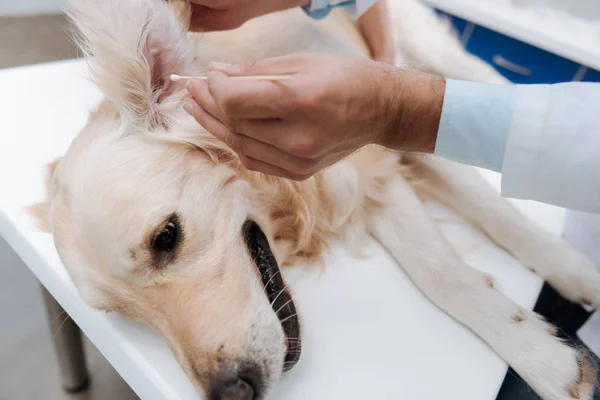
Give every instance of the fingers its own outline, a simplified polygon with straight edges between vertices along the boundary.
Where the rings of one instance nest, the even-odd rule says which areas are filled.
[[[327,168],[351,154],[351,152],[349,151],[330,155],[313,166],[309,171],[302,173],[296,173],[248,156],[239,156],[242,163],[247,169],[271,175],[285,178],[297,181],[303,181],[308,179],[318,172]]]
[[[226,144],[230,147],[235,150],[235,135],[224,125],[217,119],[204,110],[194,102],[188,100],[184,105],[185,111],[194,117],[198,123],[214,136],[218,139]]]
[[[188,84],[188,89],[202,110],[216,120],[230,131],[256,140],[297,157],[307,159],[315,159],[322,155],[328,148],[323,146],[321,135],[313,132],[311,125],[303,125],[299,122],[282,119],[284,114],[277,109],[260,108],[258,104],[246,104],[248,112],[237,112],[231,113],[229,109],[223,110],[224,106],[219,104],[209,91],[207,83],[203,81],[197,80]]]
[[[210,72],[208,82],[195,82],[192,86],[192,93],[200,104],[210,96],[226,116],[232,118],[264,119],[273,118],[285,118],[290,112],[292,95],[287,87],[278,82],[255,80],[236,81],[219,72]]]
[[[223,116],[230,118],[238,118],[259,119],[282,118],[289,114],[289,99],[291,95],[287,94],[288,90],[276,82],[262,81],[258,80],[236,81],[219,72],[210,72],[208,81],[194,80],[190,82],[187,88],[199,104],[204,108],[218,107]],[[217,116],[214,112],[210,113]]]
[[[207,111],[212,115],[222,120],[224,116],[219,106],[213,97],[210,93],[206,82],[202,80],[190,80],[186,85],[186,90],[191,94],[193,98],[201,107]]]
[[[284,56],[265,59],[264,60],[248,62],[239,64],[231,64],[213,63],[209,64],[209,71],[219,71],[227,75],[232,76],[268,75],[276,75],[295,74],[305,65],[305,61],[309,55],[301,54],[292,54]]]
[[[272,146],[242,135],[233,132],[219,120],[193,102],[190,101],[186,103],[185,109],[208,131],[235,151],[241,158],[245,166],[249,169],[297,180],[305,179],[314,173],[319,160],[315,159],[305,159],[294,156]]]
[[[297,181],[302,181],[306,180],[314,174],[296,174],[278,167],[250,157],[244,156],[240,156],[240,159],[243,165],[249,170],[263,173],[269,175],[290,179]]]
[[[192,88],[190,90],[199,107],[231,132],[250,138],[299,158],[310,159],[316,159],[326,150],[312,132],[306,127],[301,126],[296,122],[270,117],[273,113],[267,112],[252,113],[253,116],[262,116],[266,119],[252,118],[239,118],[233,117],[223,111],[209,92],[205,82],[196,81],[191,84]],[[246,115],[242,113],[237,115]]]
[[[254,118],[233,117],[225,113],[213,97],[209,91],[206,82],[200,80],[188,83],[187,88],[200,107],[216,118],[232,132],[239,133],[264,142],[269,142],[276,145],[277,140],[269,140],[273,137],[272,131],[277,130],[281,131],[283,122],[278,119],[269,119],[273,113],[269,111],[264,111],[259,108],[253,112],[249,112]],[[267,138],[263,137],[263,132],[269,132]]]
[[[232,132],[244,135],[254,139],[271,145],[279,149],[287,150],[287,144],[284,124],[283,120],[271,118],[272,115],[278,115],[276,113],[258,108],[244,113],[238,113],[239,116],[251,115],[254,118],[233,117],[226,114],[217,103],[210,93],[206,82],[198,80],[188,83],[188,89],[200,107],[213,117],[217,119]]]

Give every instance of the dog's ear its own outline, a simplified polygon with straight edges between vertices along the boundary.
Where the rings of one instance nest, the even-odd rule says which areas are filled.
[[[88,60],[93,81],[103,93],[118,109],[121,118],[130,119],[133,124],[150,127],[163,123],[164,106],[177,85],[184,84],[171,82],[169,78],[171,74],[188,74],[192,55],[186,52],[186,30],[174,8],[175,4],[168,5],[161,0],[70,0],[69,15],[79,33],[79,44]],[[177,0],[178,10],[189,5],[187,1]]]
[[[192,12],[191,4],[190,0],[165,0],[173,9],[186,30],[188,30],[191,22]]]
[[[54,176],[57,168],[60,162],[60,158],[48,164],[46,183],[46,200],[28,207],[27,211],[33,219],[38,229],[44,232],[51,233],[50,212],[50,200],[54,194]]]

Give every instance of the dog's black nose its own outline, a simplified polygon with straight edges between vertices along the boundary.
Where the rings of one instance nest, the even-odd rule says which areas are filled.
[[[264,394],[263,391],[264,378],[262,369],[257,363],[246,361],[242,361],[235,364],[223,365],[212,378],[210,384],[210,400],[256,400],[262,398]]]
[[[224,379],[220,381],[214,381],[213,385],[211,400],[253,400],[255,395],[254,390],[250,383],[238,377],[231,379]]]
[[[234,367],[230,366],[222,369],[216,373],[211,382],[210,400],[255,400],[262,397],[262,393],[263,377],[261,368],[257,364],[250,362],[243,362]]]

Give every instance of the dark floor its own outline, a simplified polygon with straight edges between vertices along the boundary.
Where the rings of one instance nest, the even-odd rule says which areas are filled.
[[[576,335],[577,330],[586,322],[590,315],[580,305],[572,303],[564,299],[553,289],[547,285],[545,285],[534,310],[548,319],[548,320],[560,328],[562,336],[577,347],[583,347],[583,345],[578,339]],[[532,390],[529,386],[522,381],[515,372],[511,369],[507,375],[497,400],[542,400]],[[594,400],[600,400],[600,391],[597,387]],[[596,365],[600,365],[600,361],[596,357],[592,360]],[[598,382],[600,382],[600,372],[598,375]]]
[[[0,237],[0,270],[2,274],[0,281],[0,334],[0,400],[134,400],[139,399],[90,341],[85,341],[87,361],[92,380],[90,388],[86,392],[69,395],[62,390],[52,342],[54,336],[65,320],[66,316],[60,316],[50,327],[46,318],[42,301],[40,288],[36,279],[5,242]]]

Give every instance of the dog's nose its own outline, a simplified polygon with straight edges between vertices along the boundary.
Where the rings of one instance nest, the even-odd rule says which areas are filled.
[[[255,400],[255,394],[253,386],[248,378],[242,378],[237,374],[233,376],[222,374],[218,374],[212,385],[212,391],[211,400]]]
[[[211,378],[209,396],[210,400],[254,400],[262,398],[264,394],[264,379],[263,370],[256,362],[242,361],[236,364],[224,365]]]
[[[249,383],[239,378],[237,380],[226,383],[214,388],[214,393],[213,400],[254,400],[254,391],[252,387]]]

